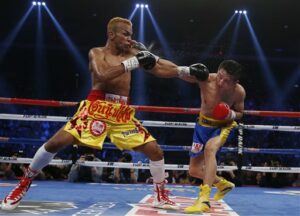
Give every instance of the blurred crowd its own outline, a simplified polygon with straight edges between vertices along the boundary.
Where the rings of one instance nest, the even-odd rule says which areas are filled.
[[[109,168],[96,166],[87,166],[81,162],[88,161],[100,162],[103,154],[94,150],[83,148],[84,149],[76,153],[78,157],[77,162],[70,165],[49,165],[44,168],[35,179],[40,180],[60,180],[74,182],[116,183],[125,183],[129,184],[134,183],[154,183],[149,171],[146,169],[124,168]],[[300,187],[300,174],[291,173],[263,172],[231,170],[229,171],[218,171],[218,175],[223,177],[235,183],[236,186],[255,185],[263,187]],[[148,163],[147,159],[142,153],[130,152],[128,151],[122,152],[118,150],[110,150],[106,153],[110,159],[114,158],[113,162],[134,163]],[[23,174],[26,168],[27,164],[5,163],[0,163],[0,179],[5,180],[14,180],[20,178]],[[170,184],[179,184],[198,185],[202,183],[201,180],[191,177],[187,171],[181,170],[166,170],[166,178]],[[227,155],[219,157],[218,164],[221,166],[237,166],[236,160],[233,153],[226,153]],[[274,167],[283,167],[279,157],[268,157],[271,159],[260,164],[255,165],[257,166]],[[12,154],[11,157],[26,157],[23,152]],[[104,161],[113,161],[108,159]],[[187,153],[181,152],[182,155]],[[57,157],[54,159],[62,159]],[[79,147],[72,147],[76,149]]]

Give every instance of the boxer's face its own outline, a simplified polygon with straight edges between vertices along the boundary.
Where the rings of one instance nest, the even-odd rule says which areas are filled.
[[[222,69],[219,69],[217,73],[216,80],[217,85],[220,89],[225,90],[223,91],[229,90],[235,87],[238,82],[239,81],[234,80],[232,76],[227,73],[226,70]]]
[[[114,40],[117,47],[118,48],[124,51],[128,51],[132,45],[132,27],[129,25],[125,23],[118,23],[115,29],[115,35]]]

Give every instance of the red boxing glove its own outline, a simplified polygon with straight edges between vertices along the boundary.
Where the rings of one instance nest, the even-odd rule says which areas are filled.
[[[213,114],[212,114],[214,119],[221,120],[227,120],[231,119],[231,120],[235,119],[236,115],[236,113],[232,110],[230,108],[228,104],[224,103],[219,103],[214,107]]]

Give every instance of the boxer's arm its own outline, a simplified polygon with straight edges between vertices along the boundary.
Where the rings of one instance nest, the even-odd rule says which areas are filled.
[[[146,71],[158,77],[163,78],[176,78],[176,77],[188,82],[193,83],[198,83],[199,81],[196,77],[187,73],[182,73],[182,69],[185,68],[189,71],[189,67],[183,66],[178,66],[170,61],[167,61],[169,60],[159,58],[155,66],[152,70],[150,70]]]
[[[163,78],[171,78],[178,77],[178,66],[170,61],[160,58],[157,56],[153,54],[154,55],[156,59],[156,63],[154,67],[150,70],[148,70],[146,71],[158,77]],[[140,51],[148,51],[147,47],[142,43],[134,40],[132,40],[132,46],[131,53],[134,54],[135,54]]]
[[[125,69],[123,65],[121,64],[117,66],[111,66],[109,67],[105,66],[104,59],[104,54],[102,50],[101,49],[95,50],[98,48],[93,48],[95,49],[91,49],[89,53],[89,68],[92,73],[95,73],[99,80],[104,81],[112,79],[124,73],[125,73]]]
[[[201,63],[197,63],[195,64],[188,66],[190,67],[184,66],[179,66],[178,68],[178,72],[179,78],[189,82],[203,82],[208,80],[209,76],[209,71],[207,67],[203,64]]]
[[[200,81],[198,80],[193,76],[189,76],[185,75],[187,76],[181,76],[179,77],[180,79],[190,83],[197,83]]]
[[[212,115],[214,119],[221,120],[234,120],[241,119],[243,115],[244,108],[245,92],[244,88],[240,85],[238,85],[237,89],[238,89],[235,97],[235,101],[233,105],[232,106],[233,109],[230,108],[229,105],[223,102],[216,104],[216,106],[214,107]]]
[[[199,80],[201,81],[205,81],[207,79],[209,73],[207,67],[204,65],[199,63],[189,66],[191,67],[183,66],[178,66],[170,61],[163,59],[151,53],[155,56],[156,61],[156,65],[151,70],[147,70],[147,72],[149,72],[154,75],[161,78],[172,78],[177,77],[185,81],[193,83],[198,83]],[[132,47],[131,52],[134,54],[139,51],[148,51],[147,47],[143,44],[134,40],[132,40]],[[203,68],[204,66],[207,71],[207,74],[204,74],[205,78],[203,78],[203,74],[204,73],[199,73],[199,71],[204,71]],[[200,78],[199,78],[199,74],[200,74]]]
[[[163,59],[159,58],[154,68],[150,70],[148,70],[146,71],[158,77],[163,78],[173,78],[178,77],[178,66],[170,61]]]
[[[101,49],[97,50],[93,49],[89,52],[89,66],[90,70],[96,74],[98,78],[102,81],[110,80],[124,73],[129,72],[140,67],[142,67],[145,69],[152,69],[156,63],[155,57],[149,52],[147,51],[143,51],[139,52],[134,56],[130,57],[122,62],[120,65],[114,66],[107,66],[107,65],[104,61],[104,55],[105,55]]]
[[[196,70],[200,68],[199,67],[197,68],[195,67],[203,64],[195,64],[189,67],[183,66],[178,66],[170,61],[160,58],[160,57],[153,54],[154,55],[156,60],[156,64],[154,68],[146,71],[158,77],[163,78],[172,78],[177,77],[185,81],[193,83],[198,83],[199,79],[197,79],[196,75],[191,74],[195,71],[195,70],[191,69],[194,65],[194,69],[196,68]],[[137,52],[142,51],[149,51],[148,49],[143,43],[133,40],[131,41],[132,45],[131,53],[135,55]],[[189,71],[194,71],[192,72]]]

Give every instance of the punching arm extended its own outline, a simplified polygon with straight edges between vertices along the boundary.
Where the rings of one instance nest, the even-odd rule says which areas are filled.
[[[148,71],[150,73],[158,77],[163,78],[173,78],[178,77],[178,66],[170,61],[163,59],[159,58],[154,68],[153,69]]]

